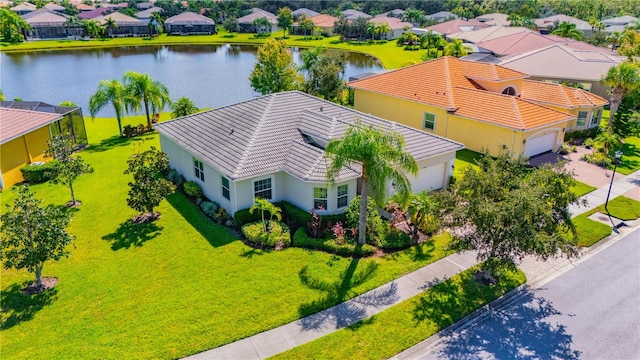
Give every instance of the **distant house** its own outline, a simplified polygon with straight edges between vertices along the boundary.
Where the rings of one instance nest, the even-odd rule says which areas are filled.
[[[482,15],[475,18],[475,20],[486,24],[486,25],[497,26],[509,26],[511,22],[506,19],[510,16],[500,13],[491,13]]]
[[[97,17],[93,19],[103,25],[108,18],[113,19],[118,26],[109,30],[111,35],[110,36],[116,37],[139,36],[147,36],[151,35],[151,31],[147,23],[119,12],[114,12],[109,14]]]
[[[277,16],[267,11],[257,8],[252,8],[250,14],[244,16],[237,19],[240,27],[240,32],[275,32],[281,30],[277,25],[278,23]],[[269,24],[267,28],[257,29],[254,23],[255,20],[263,17],[268,19]]]
[[[9,9],[19,15],[24,15],[26,14],[37,10],[36,6],[32,4],[27,2],[24,2],[11,8]]]
[[[159,12],[160,14],[163,10],[163,9],[159,7],[152,7],[145,10],[140,11],[135,14],[136,18],[148,24],[150,21],[153,13]]]
[[[419,163],[419,175],[409,177],[414,191],[433,190],[446,187],[452,174],[456,151],[462,148],[462,144],[402,125],[388,121],[296,91],[276,93],[155,125],[159,133],[162,150],[168,155],[171,166],[189,180],[195,181],[202,186],[204,194],[232,214],[239,210],[251,207],[257,198],[264,198],[270,201],[287,201],[303,209],[319,209],[323,213],[331,214],[344,212],[350,202],[358,193],[358,180],[362,174],[361,165],[353,164],[342,169],[332,183],[326,177],[329,162],[323,148],[329,140],[342,137],[349,126],[359,121],[365,125],[396,132],[404,137],[407,150]]]
[[[95,6],[82,3],[74,4],[74,6],[81,12],[87,12],[85,11],[95,10]]]
[[[572,17],[567,15],[560,14],[542,18],[536,19],[534,20],[538,31],[543,34],[547,34],[551,32],[550,29],[554,27],[563,22],[568,22],[576,25],[576,29],[582,32],[587,37],[592,35],[593,30],[590,24],[586,21]]]
[[[314,28],[319,28],[324,33],[328,36],[332,36],[335,35],[334,30],[334,25],[338,18],[325,14],[320,14],[310,18],[314,25]],[[293,33],[297,34],[310,35],[308,34],[303,34],[302,30],[299,27],[299,23],[295,22],[293,25]]]
[[[493,38],[476,43],[476,45],[489,50],[498,56],[502,57],[522,54],[556,44],[562,44],[575,49],[602,51],[614,54],[614,53],[604,48],[598,47],[584,42],[552,35],[545,35],[535,32],[528,32],[524,31],[509,35]]]
[[[292,14],[294,17],[296,19],[303,15],[304,15],[309,18],[320,15],[321,14],[317,12],[306,8],[300,8],[293,11]]]
[[[392,17],[401,18],[404,16],[405,12],[405,10],[399,9],[394,9],[386,13],[388,17],[389,16]]]
[[[47,142],[52,136],[60,134],[70,136],[80,145],[87,145],[87,139],[81,107],[60,107],[38,102],[25,102],[3,101],[0,105],[0,119],[2,131],[0,133],[0,154],[2,154],[2,162],[0,162],[0,189],[5,189],[24,180],[19,168],[32,163],[45,161],[44,152],[48,147]]]
[[[500,65],[517,71],[529,73],[532,79],[557,83],[567,82],[580,84],[583,89],[590,91],[604,98],[609,98],[608,90],[600,81],[610,68],[622,62],[624,58],[610,53],[607,49],[595,50],[580,50],[561,44],[554,44],[503,60]]]
[[[43,39],[65,38],[69,35],[65,25],[68,16],[42,8],[40,9],[22,16],[25,21],[33,28],[28,31],[28,37]]]
[[[449,38],[459,39],[465,42],[476,44],[482,41],[487,41],[492,39],[523,32],[529,32],[534,33],[536,32],[525,27],[497,26],[490,26],[476,30],[459,32],[457,33],[449,34]]]
[[[639,19],[633,16],[625,15],[627,16],[623,16],[614,18],[606,19],[602,21],[605,25],[605,29],[603,31],[607,33],[619,32],[622,33],[627,25],[635,25],[639,23]]]
[[[459,33],[465,31],[471,31],[487,27],[489,26],[476,20],[470,21],[459,19],[456,19],[448,21],[442,23],[427,27],[426,29],[434,31],[447,36],[452,34]]]
[[[48,3],[43,6],[43,8],[44,8],[51,11],[63,12],[67,9],[65,7],[54,3]]]
[[[484,53],[480,52],[474,52],[464,57],[460,57],[461,61],[462,60],[487,63],[498,64],[501,62],[501,59],[491,54]]]
[[[79,19],[84,19],[91,20],[109,13],[113,12],[115,9],[107,7],[101,7],[91,10],[83,11],[81,12],[77,15]]]
[[[380,15],[368,20],[378,26],[386,22],[390,29],[387,33],[381,34],[380,35],[382,39],[392,40],[401,37],[404,32],[405,31],[413,27],[412,23],[405,22],[400,19],[395,17],[391,17],[383,15]]]
[[[435,13],[424,16],[429,20],[433,20],[439,22],[441,22],[458,18],[458,16],[450,12],[446,11],[440,11]]]
[[[356,10],[353,9],[343,10],[342,13],[348,21],[353,21],[359,18],[363,18],[368,19],[372,18],[372,16],[363,12]]]
[[[555,151],[564,140],[565,131],[573,129],[586,129],[599,122],[606,100],[589,92],[556,84],[527,80],[527,74],[494,64],[461,60],[450,56],[440,58],[347,83],[354,92],[354,109],[458,141],[473,151],[488,150],[493,156],[504,150],[517,154],[533,156],[550,151]]]
[[[170,35],[184,35],[207,34],[212,34],[216,33],[215,21],[207,17],[191,12],[184,12],[184,13],[171,17],[165,20],[164,25],[166,33]]]
[[[140,2],[142,3],[137,3],[136,6],[138,10],[146,10],[151,8],[154,7],[154,3],[152,2]]]

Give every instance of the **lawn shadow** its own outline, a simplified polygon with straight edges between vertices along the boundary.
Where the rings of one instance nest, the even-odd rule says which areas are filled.
[[[126,146],[128,145],[137,138],[131,138],[121,137],[117,135],[102,140],[99,144],[91,144],[82,151],[87,152],[101,152],[109,150],[115,147]]]
[[[392,304],[398,299],[397,290],[395,283],[376,289],[347,301],[346,300],[353,296],[353,288],[369,280],[376,272],[378,265],[373,262],[368,262],[365,266],[358,269],[360,259],[356,258],[351,260],[347,269],[341,273],[335,281],[328,281],[315,277],[308,273],[308,268],[304,267],[299,273],[300,280],[306,287],[327,293],[322,297],[307,304],[302,304],[298,309],[301,319],[303,330],[315,330],[329,326],[337,329],[353,325],[364,320],[368,317],[366,307],[377,307]]]
[[[440,359],[477,359],[482,353],[482,357],[513,359],[529,358],[550,359],[579,359],[582,352],[572,349],[572,336],[566,332],[566,327],[558,323],[556,319],[550,321],[549,317],[562,315],[549,300],[537,296],[528,289],[524,289],[517,295],[518,300],[507,308],[503,309],[492,309],[486,319],[463,331],[455,331],[455,335],[445,330],[443,345],[436,355]],[[430,317],[432,321],[437,319]]]
[[[271,251],[267,249],[259,249],[251,247],[249,249],[245,250],[243,250],[242,254],[239,256],[251,259],[254,256],[261,256]]]
[[[192,203],[180,192],[176,192],[165,198],[171,206],[199,233],[214,247],[218,247],[223,246],[238,240],[238,237],[229,228],[215,223],[204,214],[196,205]]]
[[[30,280],[21,284],[15,283],[2,290],[0,297],[0,303],[1,307],[0,316],[0,328],[5,330],[26,321],[31,320],[38,311],[51,304],[57,299],[57,288],[52,288],[42,293],[29,296],[22,294],[21,290],[34,281]]]
[[[111,247],[114,252],[123,248],[127,249],[132,246],[139,247],[143,245],[146,242],[161,234],[163,227],[158,226],[155,222],[135,223],[130,219],[120,224],[116,231],[102,237],[103,240],[112,241]]]

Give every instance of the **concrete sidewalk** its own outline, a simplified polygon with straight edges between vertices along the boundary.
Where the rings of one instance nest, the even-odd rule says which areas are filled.
[[[370,317],[390,307],[421,293],[432,286],[477,264],[476,253],[466,252],[451,255],[350,300],[302,319],[217,348],[187,357],[186,359],[241,359],[245,360],[262,359],[275,355],[334,332]],[[561,258],[540,262],[528,257],[520,266],[527,276],[528,283],[536,282],[562,271],[572,264],[572,260]],[[587,206],[570,206],[570,212],[574,217],[605,203],[609,185],[598,189],[582,197],[587,200]],[[640,171],[636,171],[622,179],[614,180],[610,200],[640,186]]]

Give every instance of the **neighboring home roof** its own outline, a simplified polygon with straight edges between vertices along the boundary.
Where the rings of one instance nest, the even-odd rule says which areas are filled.
[[[325,14],[320,14],[310,18],[310,19],[314,24],[314,26],[321,27],[333,27],[338,19],[338,18]]]
[[[534,32],[534,31],[525,27],[497,26],[489,26],[487,27],[470,31],[464,31],[448,35],[450,38],[454,38],[462,40],[466,42],[473,43],[477,43],[483,41],[487,41],[492,39],[523,32]]]
[[[506,19],[510,16],[500,13],[493,13],[481,15],[475,18],[476,21],[482,22],[488,25],[497,26],[509,26],[511,22]]]
[[[630,23],[638,22],[639,19],[636,17],[628,15],[624,15],[626,16],[617,17],[604,20],[602,22],[607,25],[626,25]]]
[[[94,8],[96,7],[92,5],[88,5],[83,3],[74,4],[76,5],[74,6],[80,11],[88,11],[96,9]]]
[[[62,26],[67,21],[67,17],[61,14],[48,11],[44,11],[29,17],[25,17],[25,20],[29,25],[37,27],[50,26]],[[30,15],[34,13],[28,14]]]
[[[122,2],[118,3],[103,3],[102,7],[103,6],[111,8],[122,9],[123,9],[128,7],[128,3],[126,2]]]
[[[54,11],[62,11],[66,10],[65,7],[54,3],[48,3],[44,5],[44,8]]]
[[[413,27],[413,24],[409,23],[410,22],[405,22],[398,18],[386,16],[387,15],[379,15],[369,20],[369,22],[372,22],[378,26],[386,22],[391,30],[403,29],[405,28],[409,29]]]
[[[165,20],[164,24],[173,25],[215,25],[215,21],[208,17],[191,12],[185,12],[180,14],[170,17]]]
[[[69,113],[77,109],[81,108],[77,106],[62,106],[52,105],[44,102],[38,101],[0,101],[0,107],[27,110],[40,112],[55,113],[64,115]]]
[[[105,14],[110,12],[114,10],[112,8],[104,7],[99,7],[99,8],[91,10],[81,12],[76,16],[81,19],[94,19]]]
[[[490,63],[497,64],[501,62],[501,59],[491,54],[478,52],[474,52],[470,54],[459,59],[463,60],[488,63]]]
[[[254,20],[259,18],[266,17],[269,21],[269,22],[273,24],[277,24],[277,18],[274,14],[264,10],[257,8],[252,8],[251,13],[245,16],[241,17],[237,19],[239,24],[252,24]]]
[[[349,20],[356,20],[357,18],[361,18],[370,19],[372,16],[363,12],[353,9],[350,9],[342,11],[342,13],[348,21]]]
[[[306,8],[301,8],[297,9],[292,12],[293,16],[297,16],[296,17],[304,14],[305,15],[308,17],[313,17],[318,15],[321,14],[317,12]]]
[[[119,26],[148,26],[145,22],[130,16],[124,14],[119,12],[114,12],[109,14],[97,17],[92,20],[94,20],[101,23],[105,21],[106,19],[110,18],[114,20]]]
[[[24,2],[9,9],[15,12],[26,11],[34,11],[38,8],[36,6],[27,2]]]
[[[456,19],[448,21],[442,23],[427,27],[427,29],[446,35],[457,33],[464,31],[469,31],[487,27],[487,25],[475,20],[469,21],[461,19]]]
[[[535,23],[538,28],[543,28],[545,29],[551,26],[555,25],[556,21],[558,23],[568,22],[571,23],[576,24],[576,29],[582,31],[591,31],[592,29],[591,25],[586,21],[562,14],[557,14],[559,15],[555,15],[543,18],[535,19]]]
[[[428,19],[430,19],[441,20],[450,18],[457,19],[458,17],[457,15],[447,11],[440,11],[435,13],[424,16]]]
[[[153,2],[141,2],[136,5],[137,9],[142,10],[148,9],[153,7],[154,6]]]
[[[151,8],[141,11],[140,11],[135,14],[137,18],[142,19],[147,19],[151,18],[152,14],[153,13],[158,12],[162,12],[163,10],[162,8],[158,7],[151,7]]]
[[[535,32],[526,32],[524,31],[513,34],[478,42],[476,45],[492,51],[495,54],[499,56],[516,55],[522,54],[556,44],[563,44],[574,49],[587,50],[594,50],[606,52],[613,54],[610,50],[592,45],[584,42],[573,39],[560,37],[555,35],[545,35]]]
[[[525,80],[521,88],[521,96],[533,102],[549,105],[554,105],[566,108],[578,108],[603,106],[609,103],[607,100],[588,91],[576,88],[538,81]]]
[[[359,120],[364,124],[387,130],[393,130],[404,136],[406,149],[417,161],[462,149],[462,144],[403,125],[394,123],[329,102],[298,91],[290,91],[271,94],[243,102],[192,115],[155,125],[159,132],[205,162],[213,166],[233,180],[243,179],[283,171],[306,181],[326,182],[326,170],[329,163],[321,146],[332,139],[342,137],[349,125]],[[335,181],[358,177],[361,173],[360,166],[355,165],[343,168]]]
[[[59,114],[49,113],[0,107],[0,115],[2,131],[0,133],[0,144],[3,144],[24,135],[58,120],[63,116]]]
[[[350,82],[349,87],[443,108],[457,115],[496,125],[519,130],[530,130],[540,126],[571,119],[572,115],[545,107],[515,96],[504,95],[484,90],[480,84],[485,81],[500,82],[527,78],[526,74],[493,64],[468,61],[447,56],[386,73]]]
[[[605,48],[600,51],[586,50],[580,50],[561,44],[555,44],[529,52],[511,57],[501,62],[500,65],[517,71],[527,72],[530,76],[564,79],[569,79],[593,81],[599,81],[601,77],[607,73],[610,68],[622,62],[625,58],[615,55],[611,55]]]
[[[399,17],[405,14],[406,11],[401,9],[394,9],[392,10],[387,12],[387,14],[390,14],[394,16]]]

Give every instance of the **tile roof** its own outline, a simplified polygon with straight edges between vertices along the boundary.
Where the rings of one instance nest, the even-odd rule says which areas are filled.
[[[521,88],[521,97],[533,102],[560,106],[566,108],[579,108],[601,106],[607,105],[609,101],[588,91],[576,88],[569,87],[558,84],[549,83],[537,81],[525,80]]]
[[[370,19],[372,16],[363,12],[357,10],[351,9],[346,10],[342,11],[342,13],[348,21],[349,20],[356,20],[356,19],[361,17],[366,19]]]
[[[579,50],[563,44],[554,44],[546,47],[534,50],[520,55],[516,55],[502,61],[499,65],[518,71],[527,72],[529,75],[541,77],[595,81],[599,81],[602,76],[606,74],[610,67],[614,66],[623,61],[625,58],[615,55],[611,55],[607,49],[602,48],[596,51],[588,50]]]
[[[435,13],[429,14],[425,16],[428,19],[435,19],[437,20],[451,18],[457,19],[458,17],[457,15],[447,11],[440,11]]]
[[[119,12],[114,12],[109,14],[96,17],[92,20],[94,20],[101,23],[105,21],[106,19],[110,18],[114,20],[119,26],[147,26],[146,23],[138,19],[124,14]]]
[[[82,3],[80,3],[75,5],[75,7],[80,11],[87,11],[94,10],[95,8],[95,6],[89,5]]]
[[[386,16],[387,15],[379,15],[369,20],[369,22],[373,22],[377,27],[383,23],[387,23],[391,30],[410,28],[414,25],[408,22],[405,22],[398,18]]]
[[[43,6],[43,7],[50,10],[57,11],[65,11],[65,7],[54,3],[48,3]]]
[[[510,16],[506,15],[508,14],[496,13],[487,14],[481,15],[475,18],[476,21],[482,22],[488,25],[497,26],[510,26],[510,21],[506,19]]]
[[[140,11],[135,14],[136,17],[140,19],[150,19],[152,15],[152,13],[158,12],[162,13],[163,9],[159,7],[152,7],[145,10]]]
[[[617,17],[603,20],[602,22],[607,25],[627,25],[625,24],[631,23],[638,22],[639,19],[636,17],[628,15],[624,15],[626,16]]]
[[[452,152],[462,148],[461,144],[406,126],[381,119],[296,91],[272,94],[155,125],[159,132],[204,161],[218,169],[231,179],[244,179],[283,170],[305,181],[326,181],[326,160],[324,151],[313,143],[321,144],[343,135],[347,128],[358,119],[364,123],[384,129],[393,129],[405,137],[405,149],[418,160]],[[336,180],[358,177],[360,173],[359,167],[355,165],[343,170]]]
[[[25,2],[23,3],[22,3],[10,8],[10,10],[17,12],[22,11],[34,11],[38,8],[36,6],[30,3],[26,2]]]
[[[319,13],[315,11],[305,8],[300,8],[298,9],[297,9],[292,12],[293,16],[299,16],[304,14],[305,15],[308,17],[313,17],[319,15]]]
[[[438,33],[447,35],[457,33],[464,31],[469,31],[487,27],[488,25],[478,21],[473,20],[469,21],[461,19],[456,19],[448,21],[442,23],[427,27],[426,29],[438,32]]]
[[[191,12],[186,12],[167,18],[164,23],[171,25],[187,24],[208,25],[215,25],[215,21],[205,16]]]
[[[539,126],[570,119],[572,115],[551,109],[534,103],[524,98],[494,93],[483,89],[479,82],[487,81],[500,82],[508,80],[521,80],[529,75],[494,64],[467,61],[451,57],[442,57],[430,61],[348,83],[349,87],[422,103],[446,109],[454,114],[485,122],[520,130],[529,130]]]
[[[105,7],[101,7],[96,9],[85,11],[80,12],[77,16],[81,19],[95,19],[95,18],[103,15],[112,11],[114,10],[111,8]]]
[[[3,144],[58,120],[63,116],[59,114],[40,112],[18,109],[0,107],[0,144]]]
[[[555,24],[555,22],[561,23],[566,22],[576,24],[576,29],[582,31],[591,31],[592,29],[591,25],[586,21],[562,14],[558,14],[543,18],[535,19],[534,22],[538,28],[547,28]]]
[[[60,14],[48,11],[44,11],[24,19],[29,25],[37,27],[48,26],[63,26],[67,20],[65,16]]]
[[[251,24],[255,20],[259,18],[266,17],[269,21],[269,22],[273,24],[277,24],[277,18],[274,14],[264,10],[257,8],[253,8],[251,13],[245,16],[238,18],[238,23],[243,24]]]
[[[322,27],[334,27],[335,22],[339,19],[338,18],[325,14],[319,14],[319,15],[311,17],[310,19],[314,24],[315,26]]]
[[[459,39],[468,42],[472,43],[476,43],[489,40],[500,37],[524,32],[534,32],[533,30],[523,27],[499,26],[489,26],[487,27],[470,31],[464,31],[448,35],[449,37]]]

